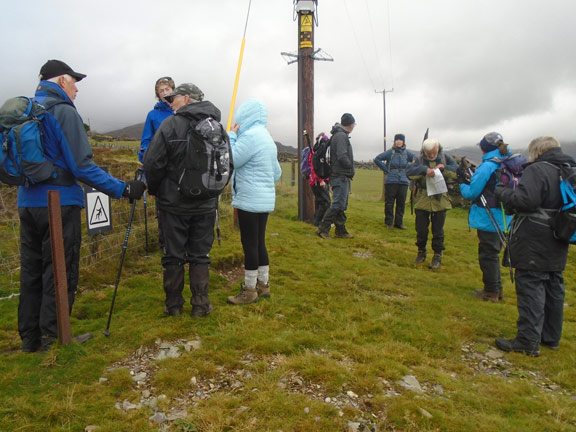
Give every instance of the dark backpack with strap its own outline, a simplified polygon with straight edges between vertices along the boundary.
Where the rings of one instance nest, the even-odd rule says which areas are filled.
[[[329,150],[330,146],[331,138],[323,137],[314,145],[313,150],[313,155],[312,160],[313,168],[317,176],[322,179],[326,179],[330,177],[331,173],[331,169],[329,157]]]
[[[31,99],[26,97],[16,97],[7,100],[0,108],[0,130],[1,136],[0,159],[0,181],[9,185],[27,186],[39,183],[47,180],[54,176],[54,166],[52,161],[47,158],[44,149],[42,126],[42,122],[47,113],[44,107]]]
[[[515,191],[517,187],[524,170],[524,165],[528,162],[524,155],[516,153],[500,157],[495,157],[487,160],[499,164],[499,168],[494,172],[486,184],[483,191],[482,195],[485,199],[489,208],[498,208],[502,204],[496,198],[494,194],[495,186],[500,185]],[[474,201],[476,205],[483,207],[480,196]]]
[[[182,163],[178,172],[176,172],[179,192],[186,197],[200,200],[218,197],[229,182],[233,170],[232,155],[228,135],[221,123],[210,117],[192,123],[187,135],[186,152]]]
[[[561,241],[572,244],[576,244],[576,193],[575,189],[576,185],[576,167],[573,167],[568,164],[564,164],[559,167],[555,166],[560,172],[560,190],[563,201],[563,205],[550,220],[550,224],[553,230],[554,237]]]

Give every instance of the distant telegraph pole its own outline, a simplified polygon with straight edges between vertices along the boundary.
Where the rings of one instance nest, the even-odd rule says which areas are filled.
[[[384,153],[387,149],[387,137],[386,114],[386,104],[385,93],[394,91],[392,89],[387,91],[384,89],[381,91],[375,91],[375,93],[382,93],[383,99],[383,143]],[[383,181],[382,194],[380,200],[383,201],[385,200],[385,186],[386,176],[383,172]]]
[[[332,58],[320,57],[315,56],[322,50],[314,50],[314,24],[317,24],[316,14],[317,0],[296,0],[294,7],[294,18],[298,20],[298,55],[282,52],[282,56],[288,59],[288,64],[298,61],[298,165],[300,166],[301,151],[308,145],[308,138],[313,144],[314,136],[314,60],[332,61]],[[298,184],[298,214],[301,221],[311,222],[314,214],[314,203],[312,191],[308,183],[301,178]]]

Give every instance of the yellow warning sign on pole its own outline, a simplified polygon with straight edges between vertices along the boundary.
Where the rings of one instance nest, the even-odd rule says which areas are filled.
[[[313,48],[312,41],[312,28],[313,20],[312,15],[306,14],[302,14],[300,21],[300,48]]]

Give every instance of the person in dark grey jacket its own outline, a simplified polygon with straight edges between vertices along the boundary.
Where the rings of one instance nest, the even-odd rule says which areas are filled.
[[[175,114],[163,121],[153,138],[144,156],[143,165],[150,194],[155,195],[159,213],[159,227],[163,234],[163,283],[165,298],[164,312],[169,316],[180,315],[183,307],[184,265],[189,263],[189,277],[192,296],[191,300],[193,317],[205,317],[213,311],[208,296],[210,253],[214,239],[214,228],[218,198],[194,199],[182,195],[178,189],[178,173],[182,172],[182,164],[185,158],[188,132],[191,126],[204,118],[210,117],[219,122],[221,118],[220,110],[208,101],[203,101],[204,94],[195,84],[183,83],[164,98],[171,104]]]
[[[511,266],[516,269],[515,276],[518,314],[516,338],[510,340],[501,338],[496,339],[496,346],[506,352],[519,352],[531,356],[538,356],[540,344],[554,350],[558,349],[562,333],[564,300],[565,292],[563,273],[566,264],[569,244],[556,239],[550,226],[550,218],[563,204],[560,188],[558,166],[565,164],[576,167],[576,161],[561,151],[560,144],[554,137],[538,137],[529,144],[529,159],[532,163],[525,168],[517,189],[513,190],[498,186],[494,193],[504,204],[506,209],[515,213],[511,228],[511,235],[509,242]]]
[[[395,227],[399,229],[406,230],[403,220],[409,180],[406,174],[406,166],[415,160],[415,154],[406,149],[405,140],[405,135],[401,134],[396,134],[394,138],[394,144],[392,148],[378,155],[374,160],[377,166],[386,174],[385,189],[385,223],[388,229]],[[396,205],[396,211],[393,210]]]
[[[333,222],[335,225],[335,237],[340,238],[354,238],[346,229],[345,224],[347,219],[345,214],[348,204],[348,198],[350,191],[350,183],[355,174],[353,152],[350,140],[349,135],[354,129],[356,124],[353,116],[349,112],[342,115],[340,123],[336,123],[332,128],[331,132],[330,151],[330,161],[331,171],[330,180],[332,192],[332,204],[324,216],[316,232],[318,236],[324,239],[330,239],[330,230]]]

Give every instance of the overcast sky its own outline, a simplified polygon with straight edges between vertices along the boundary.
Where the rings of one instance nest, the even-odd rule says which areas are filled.
[[[329,130],[345,111],[354,114],[358,125],[351,136],[357,160],[370,160],[383,150],[383,100],[381,90],[394,90],[386,94],[387,130],[390,144],[395,133],[405,133],[409,148],[419,148],[426,127],[447,149],[473,145],[488,131],[499,131],[514,149],[524,149],[533,137],[552,134],[562,141],[576,141],[576,24],[576,0],[433,0],[319,0],[314,45],[334,58],[334,62],[315,61],[315,133]],[[104,132],[143,122],[154,103],[154,82],[159,76],[171,75],[177,83],[192,82],[201,88],[208,99],[221,109],[224,125],[228,119],[240,48],[248,10],[249,0],[140,0],[134,1],[86,0],[4,1],[2,16],[3,59],[0,63],[0,100],[17,95],[33,95],[41,65],[50,58],[63,60],[76,70],[89,76],[78,84],[77,109],[94,131]],[[269,129],[275,140],[295,147],[297,142],[297,64],[287,65],[280,52],[297,52],[298,30],[292,0],[252,0],[236,106],[248,98],[260,98],[269,109]]]

